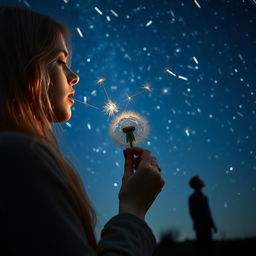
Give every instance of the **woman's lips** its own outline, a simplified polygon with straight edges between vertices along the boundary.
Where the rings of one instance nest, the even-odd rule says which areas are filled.
[[[72,102],[73,105],[75,102],[75,100],[71,97],[75,95],[75,91],[73,89],[72,92],[69,93],[68,96],[69,101]]]
[[[75,102],[74,100],[70,95],[68,98],[70,102],[72,102],[73,105]]]

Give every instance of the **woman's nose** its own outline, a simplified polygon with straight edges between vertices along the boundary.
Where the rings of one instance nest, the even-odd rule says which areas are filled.
[[[67,78],[68,80],[68,84],[72,86],[76,85],[79,81],[79,76],[73,72],[71,70],[70,73],[69,73]]]

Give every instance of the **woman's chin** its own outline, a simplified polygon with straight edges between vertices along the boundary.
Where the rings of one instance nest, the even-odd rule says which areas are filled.
[[[71,110],[61,113],[58,113],[57,116],[56,114],[54,120],[50,120],[51,123],[61,123],[66,122],[71,119],[72,114]]]
[[[70,120],[71,116],[72,116],[72,112],[70,110],[70,112],[65,115],[67,116],[64,116],[62,121],[59,122],[65,122],[69,120]]]

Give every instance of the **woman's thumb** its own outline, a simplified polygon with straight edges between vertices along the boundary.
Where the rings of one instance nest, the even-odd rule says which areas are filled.
[[[124,169],[124,177],[131,177],[129,176],[133,175],[133,155],[132,155],[125,150],[123,152],[125,158]]]

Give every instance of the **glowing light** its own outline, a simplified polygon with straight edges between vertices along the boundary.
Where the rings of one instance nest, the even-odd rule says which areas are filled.
[[[126,53],[124,56],[124,58],[129,59],[127,60],[132,61],[132,58]]]
[[[83,38],[83,34],[78,26],[76,29],[81,38]]]
[[[195,4],[196,4],[198,8],[201,8],[200,4],[196,1],[198,0],[193,0]]]
[[[169,92],[168,88],[165,88],[162,90],[163,94],[167,94]]]
[[[132,100],[133,102],[133,97],[135,96],[131,95],[132,96],[127,95],[127,97],[126,101],[127,101],[126,105],[124,109],[126,110],[128,105]]]
[[[166,69],[166,73],[167,72],[176,77],[177,75],[169,69]]]
[[[96,11],[101,15],[103,15],[103,13],[98,7],[94,7],[95,11]]]
[[[241,112],[237,111],[237,114],[242,117],[244,117],[244,116]]]
[[[95,90],[91,91],[91,95],[96,96],[97,92],[98,91]]]
[[[87,101],[87,97],[85,95],[83,99],[84,99],[84,103],[85,105]]]
[[[238,56],[243,63],[245,63],[245,61],[242,55],[239,53]]]
[[[110,116],[113,115],[118,112],[118,108],[116,104],[117,103],[115,103],[110,100],[108,100],[108,102],[104,105],[103,109],[104,109],[103,111]]]
[[[118,17],[118,15],[115,11],[111,9],[110,11],[114,16]]]
[[[130,146],[129,141],[127,141],[126,135],[123,129],[123,128],[132,127],[134,128],[133,133],[134,139],[136,140],[133,140],[133,145],[136,145],[144,141],[144,140],[147,136],[149,131],[148,124],[146,119],[140,115],[134,112],[128,111],[130,112],[123,112],[114,118],[115,119],[111,122],[109,131],[113,141],[119,145],[124,146]]]
[[[147,27],[151,25],[152,24],[152,20],[150,20],[146,25]]]
[[[68,122],[64,123],[69,127],[71,128],[73,126]]]
[[[187,82],[188,78],[180,75],[179,76],[178,74],[178,78],[184,80],[186,80]]]
[[[188,129],[185,129],[185,132],[187,136],[190,136],[190,133]]]
[[[194,55],[193,58],[194,62],[198,65],[199,63],[196,57]]]

